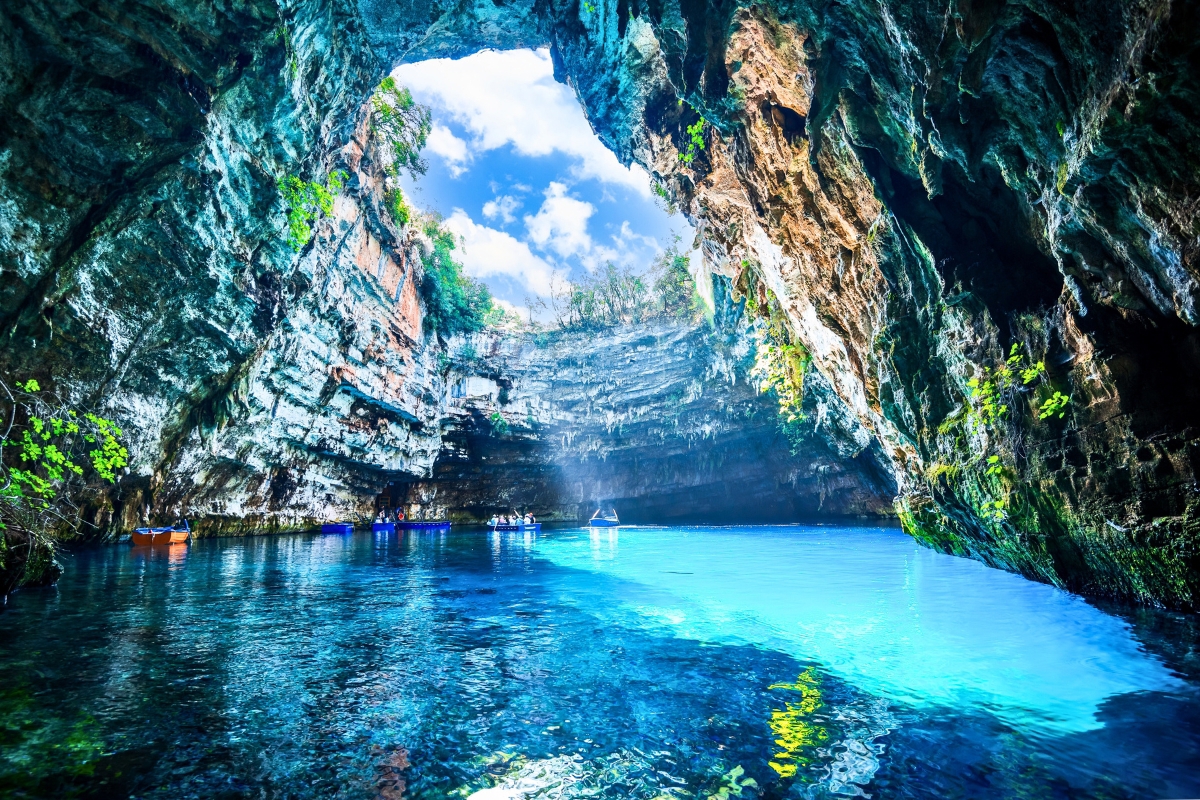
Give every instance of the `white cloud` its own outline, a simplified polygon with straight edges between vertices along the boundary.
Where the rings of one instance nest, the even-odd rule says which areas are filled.
[[[527,321],[530,317],[530,312],[528,308],[518,306],[511,302],[500,298],[493,297],[493,302],[508,312],[514,314]]]
[[[518,240],[507,233],[477,224],[460,207],[455,209],[444,225],[462,240],[461,261],[468,275],[481,279],[497,277],[508,277],[521,283],[530,291],[539,296],[550,296],[552,281],[559,272],[552,264],[534,254],[526,243]]]
[[[567,186],[558,182],[551,182],[544,193],[545,199],[536,215],[526,215],[524,219],[529,238],[543,250],[551,250],[564,258],[574,255],[586,254],[592,248],[592,240],[587,231],[588,220],[595,213],[595,206],[567,195]]]
[[[446,161],[452,176],[457,177],[465,172],[470,156],[466,142],[456,136],[447,127],[434,124],[428,137],[426,147],[428,151],[441,156]]]
[[[627,243],[639,241],[645,246],[653,249],[657,251],[662,249],[659,245],[658,240],[652,236],[639,234],[633,231],[631,226],[628,220],[624,220],[618,234],[613,236],[614,241]]]
[[[461,123],[473,137],[469,147],[476,152],[511,146],[525,156],[545,156],[557,151],[574,158],[573,174],[577,179],[596,178],[603,182],[624,185],[649,197],[649,176],[638,166],[627,168],[597,139],[570,88],[556,82],[548,50],[484,51],[459,60],[438,59],[403,65],[392,72],[396,79],[411,89],[421,101],[433,104],[437,113],[446,115]]]
[[[500,218],[505,225],[515,222],[515,211],[523,205],[522,201],[510,195],[501,195],[484,204],[482,210],[485,218],[490,219]]]

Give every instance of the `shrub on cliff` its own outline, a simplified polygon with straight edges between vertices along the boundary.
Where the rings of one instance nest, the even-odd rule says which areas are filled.
[[[121,441],[122,431],[110,420],[76,409],[53,394],[42,390],[37,380],[16,383],[14,392],[0,380],[0,389],[10,408],[1,423],[5,432],[0,438],[0,592],[5,596],[21,584],[52,583],[62,571],[55,558],[56,541],[75,534],[81,522],[77,503],[90,484],[115,481],[116,472],[126,466],[129,454]]]
[[[654,278],[653,291],[656,296],[659,314],[673,318],[696,320],[704,314],[704,304],[697,292],[695,281],[690,270],[690,257],[681,253],[679,247],[681,239],[677,234],[672,243],[659,257],[650,271]]]
[[[423,276],[419,289],[425,306],[425,324],[429,332],[446,337],[459,333],[470,333],[484,328],[493,312],[494,304],[491,294],[484,284],[464,274],[462,266],[453,256],[456,243],[454,235],[440,225],[437,217],[430,217],[425,224],[425,231],[433,246],[422,256]]]
[[[383,80],[371,98],[369,129],[378,146],[385,173],[384,204],[396,226],[406,226],[414,217],[413,209],[406,200],[399,184],[400,171],[405,168],[413,179],[427,172],[427,164],[421,155],[431,129],[431,113],[429,108],[416,103],[408,89],[398,85],[390,75]]]
[[[555,287],[551,297],[551,307],[559,327],[566,329],[598,329],[625,324],[635,324],[654,318],[699,319],[704,309],[689,269],[691,259],[679,252],[677,236],[675,242],[660,255],[647,275],[642,275],[629,268],[609,263],[595,273],[587,274],[579,281]]]

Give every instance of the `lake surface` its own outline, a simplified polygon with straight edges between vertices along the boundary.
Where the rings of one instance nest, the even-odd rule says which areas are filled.
[[[0,796],[184,798],[646,798],[1094,798],[1200,797],[1200,705],[1195,618],[1149,611],[1113,615],[1063,592],[970,561],[926,551],[896,529],[823,526],[628,529],[505,534],[298,535],[198,541],[187,547],[90,547],[70,554],[58,588],[18,592],[0,618]]]

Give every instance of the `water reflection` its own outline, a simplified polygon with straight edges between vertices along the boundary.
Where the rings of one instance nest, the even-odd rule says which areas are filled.
[[[698,530],[625,530],[266,537],[195,542],[189,549],[110,547],[78,552],[57,590],[19,593],[0,621],[0,795],[183,797],[240,796],[438,798],[824,797],[869,794],[880,797],[1040,797],[1053,790],[1074,797],[1194,796],[1199,790],[1197,705],[1192,687],[1138,647],[1128,623],[1040,587],[917,550],[887,531]]]

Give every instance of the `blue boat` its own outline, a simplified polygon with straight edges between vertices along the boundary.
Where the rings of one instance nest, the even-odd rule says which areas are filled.
[[[527,524],[522,523],[518,524],[505,524],[489,525],[490,530],[507,532],[530,531],[536,532],[541,530],[541,523],[533,523]]]
[[[372,524],[372,533],[383,533],[394,534],[396,531],[396,523],[384,522],[377,522]]]
[[[402,530],[441,531],[448,531],[451,527],[451,521],[425,521],[408,520],[395,523],[396,528]]]
[[[353,533],[353,525],[350,523],[330,523],[321,525],[321,532],[324,534],[349,534]]]
[[[615,508],[611,508],[611,513],[605,515],[602,510],[604,506],[600,506],[587,524],[591,527],[618,527],[620,523]]]

